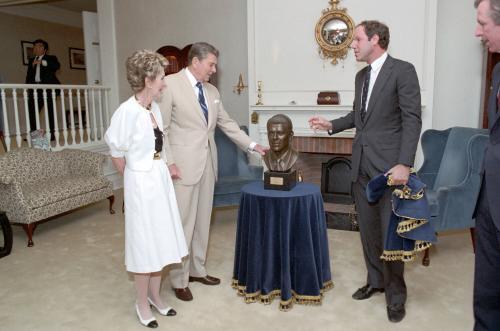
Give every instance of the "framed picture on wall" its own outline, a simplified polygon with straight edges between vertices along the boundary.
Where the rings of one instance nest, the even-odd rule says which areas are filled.
[[[69,58],[70,68],[73,69],[81,69],[85,70],[86,69],[85,58],[85,53],[84,49],[76,48],[71,48],[70,46],[69,51]]]
[[[33,48],[34,44],[32,42],[28,41],[21,41],[22,53],[22,60],[24,65],[28,65],[29,61],[30,58],[33,57]]]

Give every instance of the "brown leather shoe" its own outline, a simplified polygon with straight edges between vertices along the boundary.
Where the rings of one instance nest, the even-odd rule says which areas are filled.
[[[193,299],[192,293],[188,287],[184,288],[173,288],[174,291],[177,298],[183,301],[192,301]]]
[[[190,276],[189,278],[189,282],[199,282],[206,285],[216,285],[220,284],[221,280],[218,278],[207,275],[208,276],[202,277],[194,277]]]

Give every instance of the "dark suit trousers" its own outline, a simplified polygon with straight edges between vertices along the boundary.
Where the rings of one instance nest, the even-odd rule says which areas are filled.
[[[366,158],[362,156],[360,166],[358,180],[353,183],[353,191],[356,207],[358,214],[358,221],[365,262],[367,269],[367,283],[373,287],[385,289],[386,301],[387,305],[405,304],[407,293],[404,277],[404,263],[400,261],[393,261],[389,262],[379,259],[383,251],[386,234],[392,209],[391,202],[391,192],[393,191],[388,189],[380,200],[374,204],[369,204],[366,197],[366,187],[371,178],[377,175]]]
[[[475,261],[474,292],[474,312],[475,320],[474,331],[493,330],[499,330],[500,326],[500,232],[496,227],[491,216],[484,183],[483,183],[476,215],[475,238],[476,242]]]
[[[36,110],[35,106],[34,93],[31,88],[28,92],[28,106],[30,123],[31,131],[38,129],[36,125]],[[46,90],[47,98],[47,105],[49,123],[49,127],[52,134],[54,134],[54,124],[53,107],[52,90]],[[44,107],[43,90],[38,88],[37,93],[38,108],[40,116],[45,116],[43,110]],[[40,121],[41,121],[43,117],[40,117]]]

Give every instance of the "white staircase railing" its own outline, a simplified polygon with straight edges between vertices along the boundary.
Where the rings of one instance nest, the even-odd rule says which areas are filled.
[[[0,126],[7,151],[24,146],[31,146],[30,132],[36,129],[43,129],[53,150],[70,147],[75,148],[87,147],[93,145],[103,144],[104,132],[108,126],[110,115],[108,104],[110,88],[101,86],[71,85],[23,84],[0,84]],[[36,128],[30,127],[29,110],[30,93],[33,94],[32,101],[36,118]],[[49,112],[52,112],[54,121],[54,132],[51,136],[49,121]],[[44,107],[37,102],[41,93]],[[51,102],[46,102],[52,97],[52,109],[48,109]]]

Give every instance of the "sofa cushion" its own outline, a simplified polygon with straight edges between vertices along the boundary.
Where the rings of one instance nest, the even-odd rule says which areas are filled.
[[[255,178],[243,178],[239,176],[226,176],[219,179],[216,184],[214,192],[216,195],[229,194],[240,193],[242,186],[248,183],[252,182],[256,180]]]
[[[60,201],[89,192],[96,191],[105,187],[108,186],[109,182],[105,177],[93,177],[83,176],[75,177],[65,176],[55,179],[44,179],[32,184],[26,184],[21,187],[21,189],[28,205],[33,209],[37,208]]]

